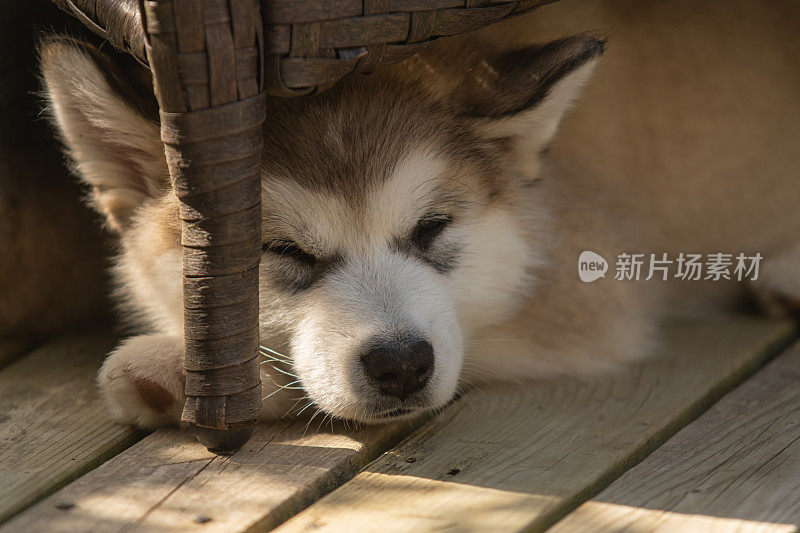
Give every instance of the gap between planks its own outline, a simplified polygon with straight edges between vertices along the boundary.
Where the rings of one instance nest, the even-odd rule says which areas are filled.
[[[260,425],[254,439],[230,458],[214,458],[186,434],[176,431],[159,431],[18,516],[1,531],[96,531],[147,530],[261,531],[276,526],[334,488],[341,486],[284,524],[285,530],[316,529],[356,531],[380,528],[384,531],[452,527],[465,530],[543,528],[595,493],[770,356],[794,332],[790,323],[749,317],[722,324],[683,324],[670,329],[661,355],[615,376],[583,380],[561,378],[523,386],[502,386],[470,392],[346,484],[365,464],[412,431],[404,424],[304,435],[304,423]],[[67,512],[56,509],[59,504],[73,505]]]
[[[65,337],[47,343],[0,371],[0,498],[0,523],[73,480],[140,439],[143,434],[111,422],[95,389],[95,376],[104,356],[117,340],[109,334],[89,334],[75,337]]]
[[[634,532],[744,532],[785,533],[797,531],[800,524],[800,366],[800,343],[796,345],[721,400],[696,420],[684,428],[641,463],[624,474],[606,489],[559,522],[551,531],[555,533]]]

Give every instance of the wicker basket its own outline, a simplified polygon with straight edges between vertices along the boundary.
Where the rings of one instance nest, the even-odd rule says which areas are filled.
[[[233,451],[247,441],[262,407],[258,359],[258,268],[261,250],[260,165],[261,127],[266,115],[265,95],[296,96],[323,90],[352,71],[366,71],[407,58],[435,39],[479,28],[554,0],[144,0],[53,0],[56,4],[121,50],[127,51],[152,70],[161,116],[161,133],[174,190],[181,202],[187,382],[183,419],[195,425],[201,442],[217,453]]]

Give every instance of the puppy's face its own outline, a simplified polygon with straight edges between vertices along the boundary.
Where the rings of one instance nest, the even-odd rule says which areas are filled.
[[[320,96],[295,100],[271,100],[265,132],[262,181],[263,247],[260,282],[262,344],[265,349],[266,389],[304,399],[333,416],[364,421],[383,421],[442,406],[454,396],[462,369],[465,341],[480,329],[506,318],[523,298],[533,266],[540,260],[547,215],[537,196],[538,155],[551,140],[564,109],[592,67],[604,44],[584,36],[487,57],[471,49],[441,50],[373,76],[352,77]],[[119,234],[123,250],[116,271],[129,308],[158,330],[182,334],[181,266],[177,199],[171,194],[156,125],[141,114],[142,107],[120,96],[123,74],[113,73],[87,49],[64,40],[52,42],[43,49],[43,72],[58,127],[80,175],[92,188],[92,202]],[[470,70],[454,70],[453,51],[472,62]]]

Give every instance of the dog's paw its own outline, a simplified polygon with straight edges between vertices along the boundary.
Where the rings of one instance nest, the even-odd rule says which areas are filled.
[[[150,429],[179,422],[185,401],[184,345],[182,338],[166,335],[146,335],[127,339],[109,354],[98,374],[97,381],[101,393],[115,421]]]
[[[778,256],[764,261],[761,274],[757,280],[753,282],[752,289],[758,303],[768,314],[779,317],[790,316],[800,318],[800,244]]]

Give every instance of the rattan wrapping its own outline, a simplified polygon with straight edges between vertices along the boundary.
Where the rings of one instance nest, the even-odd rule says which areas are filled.
[[[281,96],[298,96],[325,89],[350,72],[372,70],[380,65],[398,62],[414,54],[426,44],[443,37],[477,29],[509,17],[517,16],[554,0],[260,0],[263,17],[265,90],[269,94]],[[53,0],[58,5],[82,20],[97,33],[106,38],[118,48],[128,51],[141,60],[146,62],[145,39],[138,8],[138,0]],[[181,59],[181,68],[201,74],[206,67],[201,56],[186,56]],[[236,62],[245,65],[252,65],[248,58],[254,50],[236,50]],[[195,4],[202,5],[203,1],[195,0]]]
[[[52,0],[55,4],[68,13],[76,17],[87,27],[108,41],[117,48],[130,53],[141,62],[146,62],[145,39],[144,29],[142,25],[141,12],[139,0]]]
[[[506,18],[524,13],[554,0],[491,1],[485,0],[263,0],[265,47],[265,68],[269,94],[288,96],[306,94],[325,89],[352,71],[370,71],[383,64],[395,63],[411,56],[427,43],[442,37],[477,29]]]
[[[184,294],[186,350],[186,403],[183,420],[205,428],[228,429],[255,423],[261,407],[258,355],[258,267],[261,250],[260,157],[266,106],[261,80],[261,30],[259,5],[251,0],[147,0],[144,5],[149,58],[161,113],[161,132],[174,189],[181,202],[182,242],[184,249]]]

